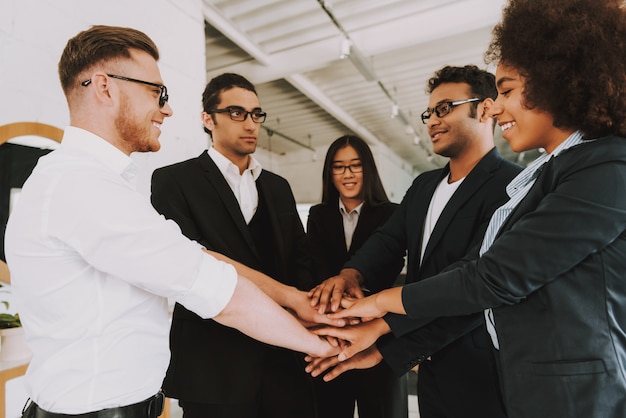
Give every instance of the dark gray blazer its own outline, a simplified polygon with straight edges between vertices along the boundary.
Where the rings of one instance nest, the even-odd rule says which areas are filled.
[[[408,315],[413,318],[470,314],[493,306],[499,344],[500,370],[506,408],[510,418],[556,417],[615,418],[626,417],[626,138],[607,137],[574,147],[553,158],[545,165],[532,189],[510,216],[490,250],[481,257],[449,272],[404,287],[402,297]]]

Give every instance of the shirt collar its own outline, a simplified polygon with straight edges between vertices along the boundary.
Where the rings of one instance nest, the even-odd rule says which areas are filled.
[[[351,211],[349,213],[348,211],[340,197],[338,200],[339,202],[339,208],[341,213],[346,214],[356,213],[358,216],[364,204],[364,202],[362,202]]]
[[[208,151],[209,156],[211,157],[222,173],[226,173],[230,171],[239,174],[239,168],[234,164],[226,157],[212,146],[211,146]],[[254,180],[257,180],[261,173],[262,167],[260,163],[251,155],[249,157],[248,168],[245,170],[250,170]]]
[[[137,171],[136,165],[132,158],[101,137],[84,129],[72,126],[68,126],[65,130],[60,149],[75,151],[87,154],[94,159],[129,181],[133,180]]]
[[[507,194],[511,197],[527,184],[531,180],[535,178],[538,174],[540,169],[550,158],[558,156],[562,152],[570,148],[583,142],[583,133],[580,131],[574,131],[567,139],[561,143],[550,153],[545,153],[545,152],[532,162],[509,183],[506,188]]]

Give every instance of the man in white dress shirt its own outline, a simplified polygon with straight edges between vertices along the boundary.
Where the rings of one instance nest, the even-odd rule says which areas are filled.
[[[160,126],[172,113],[157,63],[159,50],[144,33],[128,28],[95,26],[70,39],[59,62],[60,80],[69,105],[70,123],[59,149],[41,159],[26,183],[6,229],[6,251],[16,300],[33,356],[24,381],[31,400],[24,417],[54,417],[83,414],[90,417],[155,417],[160,414],[163,400],[159,390],[169,361],[167,298],[172,298],[197,314],[235,328],[263,342],[305,352],[320,354],[336,350],[300,325],[297,320],[246,279],[237,275],[246,268],[225,263],[206,253],[200,245],[184,237],[174,222],[163,219],[134,187],[134,166],[129,154],[159,150]],[[254,280],[276,300],[292,290],[267,278],[254,276]]]

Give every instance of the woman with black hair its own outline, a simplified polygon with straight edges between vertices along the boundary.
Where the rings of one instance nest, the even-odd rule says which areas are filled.
[[[310,243],[313,265],[313,277],[316,285],[339,273],[344,263],[356,252],[372,233],[390,217],[397,205],[389,201],[382,185],[372,153],[368,145],[359,137],[348,135],[339,138],[330,145],[324,162],[322,203],[311,207],[307,224],[307,233]],[[320,376],[314,380],[319,418],[353,418],[356,401],[360,418],[406,418],[408,414],[406,377],[397,378],[387,364],[382,363],[371,369],[351,372],[332,382],[324,382]],[[403,265],[390,265],[388,271],[390,277],[397,277]]]

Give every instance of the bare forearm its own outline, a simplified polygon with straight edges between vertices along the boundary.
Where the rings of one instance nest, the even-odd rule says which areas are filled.
[[[396,287],[394,288],[386,289],[374,295],[377,306],[381,312],[389,312],[393,313],[406,315],[406,312],[402,302],[402,287]]]
[[[268,276],[243,264],[231,259],[225,255],[209,250],[204,250],[208,253],[218,259],[233,265],[239,275],[245,277],[251,281],[260,289],[273,300],[281,306],[291,308],[295,308],[290,305],[293,299],[294,292],[298,292],[295,287],[291,287],[279,282]]]
[[[330,348],[328,344],[302,326],[292,315],[275,303],[263,292],[250,281],[240,276],[233,296],[221,313],[212,319],[222,324],[234,328],[255,339],[270,344],[317,356],[324,355]]]

